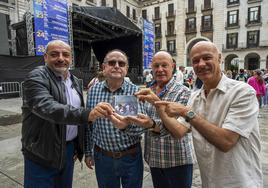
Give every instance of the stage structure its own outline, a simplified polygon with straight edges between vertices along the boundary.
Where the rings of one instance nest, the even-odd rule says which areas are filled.
[[[94,76],[98,70],[96,67],[101,67],[105,54],[109,51],[116,48],[125,51],[129,58],[129,73],[128,75],[133,82],[136,83],[142,82],[143,62],[143,33],[141,29],[133,23],[118,10],[110,7],[82,7],[74,6],[72,7],[68,7],[68,16],[69,44],[71,45],[74,55],[74,65],[72,68],[73,73],[82,79],[83,79],[85,84]],[[35,28],[35,19],[33,18],[33,14],[28,11],[23,22],[14,24],[12,29],[16,30],[16,43],[18,55],[33,55],[33,52],[36,51],[36,46],[34,36],[36,35]],[[27,30],[27,41],[25,45],[25,38],[23,30]],[[22,51],[26,48],[28,52]]]

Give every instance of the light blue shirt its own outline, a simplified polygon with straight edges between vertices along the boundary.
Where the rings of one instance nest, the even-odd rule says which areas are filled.
[[[63,82],[65,86],[65,92],[67,101],[67,105],[68,104],[74,107],[81,107],[81,100],[78,93],[77,93],[76,89],[72,86],[72,82],[69,75],[66,80],[63,81]],[[66,141],[70,141],[77,137],[78,131],[77,125],[67,125],[66,132]]]

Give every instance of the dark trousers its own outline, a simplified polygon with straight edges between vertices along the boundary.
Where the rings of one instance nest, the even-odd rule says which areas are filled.
[[[24,171],[24,187],[27,188],[71,188],[72,186],[73,173],[74,163],[73,157],[74,155],[74,146],[73,142],[71,142],[66,145],[66,162],[64,168],[60,170],[53,168],[48,168],[38,164],[26,158],[23,160],[25,160]]]
[[[154,188],[191,188],[192,183],[193,165],[191,164],[187,164],[189,165],[184,165],[175,167],[167,168],[150,168],[152,177],[153,183]]]
[[[98,185],[99,188],[120,188],[120,183],[122,186],[122,188],[141,188],[143,180],[143,162],[141,149],[140,144],[137,148],[137,153],[133,154],[129,154],[122,157],[116,159],[105,155],[102,152],[94,151],[95,169]]]

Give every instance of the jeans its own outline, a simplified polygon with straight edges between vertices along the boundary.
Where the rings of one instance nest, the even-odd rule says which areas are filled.
[[[71,188],[72,186],[73,173],[74,163],[73,157],[74,155],[74,146],[73,142],[70,142],[70,143],[66,145],[66,162],[64,168],[60,170],[58,169],[53,168],[45,167],[30,160],[26,158],[24,158],[25,163],[24,168],[24,187],[27,188]]]
[[[122,186],[122,188],[141,188],[143,179],[143,161],[142,156],[141,147],[140,144],[137,148],[137,153],[133,154],[129,154],[117,159],[112,158],[105,155],[101,152],[94,151],[95,171],[99,188],[120,188],[120,183]]]
[[[193,165],[191,164],[187,164],[189,165],[184,165],[175,167],[167,168],[150,168],[152,177],[153,183],[154,188],[191,188],[192,183]]]

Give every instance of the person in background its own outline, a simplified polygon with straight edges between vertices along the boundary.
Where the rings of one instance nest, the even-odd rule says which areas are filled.
[[[102,81],[105,80],[105,77],[102,71],[100,71],[96,74],[98,75],[95,77],[88,83],[87,88],[88,89],[97,83]]]
[[[65,42],[58,40],[53,40],[48,43],[45,50],[44,58],[46,65],[42,66],[36,68],[28,74],[23,85],[22,125],[22,151],[24,158],[24,188],[31,188],[35,187],[42,188],[71,188],[72,184],[74,163],[77,158],[81,161],[83,156],[84,127],[88,125],[90,110],[83,108],[84,104],[81,84],[77,78],[68,71],[71,64],[72,56],[71,47]]]
[[[146,87],[149,87],[150,83],[152,82],[153,78],[152,74],[148,71],[146,71],[145,74],[145,81]]]
[[[262,76],[262,72],[260,70],[256,70],[255,73],[256,74],[248,79],[248,84],[253,87],[256,92],[256,96],[258,100],[259,104],[259,108],[263,107],[262,106],[262,97],[266,95],[266,91],[265,82]]]
[[[154,121],[155,122],[154,126],[145,133],[145,142],[144,157],[150,168],[154,188],[174,188],[178,187],[183,188],[191,188],[192,182],[193,164],[195,161],[195,157],[193,152],[192,137],[190,132],[180,139],[174,137],[173,132],[167,132],[163,122],[160,117],[153,104],[155,102],[153,101],[166,100],[186,105],[189,97],[190,97],[190,90],[175,79],[173,75],[174,64],[172,60],[172,56],[166,51],[158,51],[153,57],[151,65],[154,77],[154,80],[149,88],[143,89],[134,94],[143,102],[143,98],[138,97],[144,93],[149,93],[153,96],[151,100],[146,102],[145,105],[146,114],[142,114],[137,117],[128,117],[128,120],[132,123],[139,125],[144,128],[148,127],[148,122]]]
[[[248,76],[247,78],[247,73],[246,75],[244,69],[240,69],[239,71],[239,75],[237,75],[236,80],[240,81],[247,82]]]
[[[183,66],[179,66],[179,70],[177,70],[176,74],[175,72],[176,80],[176,81],[180,83],[181,84],[185,83],[184,82],[184,75],[185,67]]]
[[[190,131],[192,132],[195,151],[200,171],[202,183],[202,187],[209,188],[225,188],[233,187],[242,188],[246,187],[263,188],[263,178],[260,157],[260,136],[258,120],[257,118],[259,109],[257,100],[254,89],[244,82],[240,82],[228,78],[220,71],[221,54],[213,42],[201,41],[193,46],[190,53],[190,57],[195,74],[203,81],[203,87],[199,90],[195,91],[191,96],[187,106],[178,102],[174,102],[162,99],[162,101],[156,100],[155,95],[151,92],[139,92],[139,98],[150,102],[155,106],[160,117],[168,131],[176,138],[181,138]]]
[[[232,79],[232,71],[231,70],[227,70],[225,75],[229,78]]]

